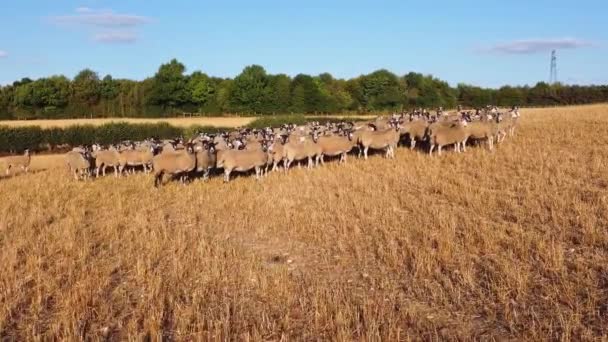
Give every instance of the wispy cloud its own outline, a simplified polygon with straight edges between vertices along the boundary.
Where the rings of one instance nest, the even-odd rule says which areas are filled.
[[[50,22],[57,25],[69,28],[74,27],[88,31],[91,39],[95,42],[109,44],[128,44],[136,42],[138,39],[136,28],[153,21],[150,17],[131,14],[118,13],[111,10],[106,10],[94,9],[87,7],[77,7],[74,14],[49,17]]]
[[[594,44],[588,41],[574,38],[559,38],[557,39],[538,39],[518,40],[497,44],[488,48],[480,49],[482,52],[486,52],[504,54],[531,54],[550,51],[554,49],[574,49],[592,46]]]
[[[111,10],[95,10],[85,7],[76,8],[76,14],[50,17],[52,23],[66,25],[82,25],[96,27],[133,27],[148,23],[151,21],[148,17],[136,15],[116,13]]]
[[[8,53],[6,51],[0,50],[0,58],[3,58],[8,57]]]
[[[79,7],[74,10],[78,13],[90,13],[94,11],[91,8],[87,7]]]
[[[136,34],[132,32],[127,32],[116,31],[112,32],[105,32],[97,33],[93,36],[93,40],[97,42],[104,43],[120,43],[127,44],[136,42],[138,38]]]

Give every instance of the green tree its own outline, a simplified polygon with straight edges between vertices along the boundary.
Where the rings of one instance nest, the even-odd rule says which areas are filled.
[[[215,95],[215,85],[212,81],[209,76],[199,71],[192,73],[189,79],[188,84],[188,89],[192,102],[200,107],[204,106],[214,99]]]
[[[149,96],[147,98],[150,104],[157,105],[165,108],[174,109],[184,104],[190,100],[187,84],[187,79],[184,74],[186,70],[185,66],[174,58],[168,63],[161,65],[158,71],[152,80]]]
[[[72,83],[72,88],[74,93],[74,97],[76,101],[81,102],[89,106],[97,105],[100,99],[101,88],[101,84],[98,75],[93,71],[89,69],[85,69],[77,74]]]
[[[291,111],[298,113],[314,113],[320,111],[322,106],[322,94],[316,82],[310,75],[300,74],[293,79],[292,85],[291,98],[292,98],[291,105]]]
[[[269,78],[264,68],[258,65],[247,66],[234,80],[231,88],[229,102],[232,109],[238,111],[261,113],[264,112],[265,105],[270,99],[268,95],[271,91],[269,89]]]
[[[361,84],[366,105],[371,109],[395,109],[400,107],[404,101],[404,91],[401,87],[397,76],[394,74],[384,69],[382,69],[371,73],[362,77]]]

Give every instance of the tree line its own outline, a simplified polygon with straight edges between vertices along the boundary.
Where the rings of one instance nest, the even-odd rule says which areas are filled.
[[[60,75],[33,80],[25,78],[0,88],[0,119],[42,119],[96,117],[157,117],[172,116],[183,112],[213,115],[229,113],[245,115],[256,115],[294,113],[364,113],[376,111],[397,111],[416,107],[433,108],[438,107],[453,108],[458,104],[468,107],[479,107],[491,104],[502,106],[546,106],[597,103],[608,101],[608,85],[586,86],[539,83],[533,86],[505,86],[498,89],[486,88],[463,84],[452,87],[446,82],[432,76],[413,72],[400,76],[383,69],[351,79],[338,79],[327,73],[314,76],[302,74],[293,77],[283,74],[269,74],[263,67],[256,65],[247,66],[240,74],[233,78],[212,77],[198,70],[187,75],[185,65],[174,59],[160,66],[155,75],[142,81],[115,79],[109,75],[102,78],[94,71],[86,68],[72,79]]]

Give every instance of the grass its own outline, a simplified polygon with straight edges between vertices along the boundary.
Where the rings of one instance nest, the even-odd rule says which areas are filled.
[[[218,177],[184,186],[174,183],[154,191],[151,176],[140,174],[118,180],[111,177],[85,182],[72,182],[61,164],[51,157],[36,164],[37,173],[0,179],[0,321],[0,337],[19,340],[48,339],[75,340],[108,338],[114,340],[151,338],[158,339],[347,340],[468,339],[605,339],[608,327],[608,106],[524,110],[521,126],[515,138],[506,140],[493,154],[481,148],[430,158],[422,153],[399,149],[395,161],[376,156],[367,161],[350,158],[347,165],[330,164],[310,171],[294,169],[286,175],[274,173],[259,183],[250,177],[240,177],[225,185]]]

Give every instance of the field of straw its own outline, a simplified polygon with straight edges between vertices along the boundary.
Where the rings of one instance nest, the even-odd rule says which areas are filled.
[[[123,122],[134,124],[155,123],[164,122],[179,127],[188,127],[194,125],[216,127],[238,127],[247,125],[256,120],[256,117],[189,117],[181,118],[178,117],[174,118],[109,118],[87,119],[69,119],[47,120],[0,120],[0,126],[18,127],[37,126],[42,128],[61,127],[66,127],[76,125],[92,125],[96,126],[110,123]],[[345,117],[354,117],[351,115],[325,115],[324,117],[342,118]],[[360,118],[373,118],[373,115],[356,115]]]
[[[253,117],[188,117],[186,118],[153,118],[149,119],[141,118],[116,118],[94,119],[36,120],[16,120],[0,121],[0,126],[4,125],[13,127],[28,126],[38,126],[42,128],[59,127],[65,127],[75,125],[101,125],[116,122],[123,122],[135,124],[165,122],[178,127],[188,127],[194,125],[220,127],[230,127],[245,126],[256,119]]]
[[[290,340],[525,339],[597,339],[608,335],[608,105],[525,110],[515,138],[507,139],[492,153],[474,146],[461,155],[448,150],[441,158],[400,148],[394,161],[375,156],[366,161],[350,158],[346,166],[333,163],[310,171],[294,169],[286,175],[275,173],[258,182],[246,175],[224,185],[219,177],[184,185],[175,182],[154,190],[152,176],[140,174],[118,179],[111,177],[84,182],[74,182],[56,156],[36,163],[37,172],[0,180],[0,339],[33,340],[136,339]]]

